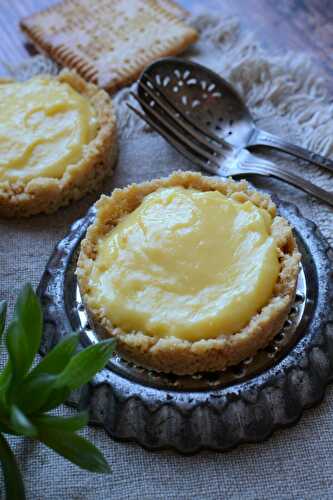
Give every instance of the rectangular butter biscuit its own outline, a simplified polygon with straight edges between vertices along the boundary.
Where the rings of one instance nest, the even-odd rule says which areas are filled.
[[[184,24],[179,15],[186,13],[170,0],[64,0],[64,1],[23,19],[20,24],[21,28],[40,51],[44,53],[61,65],[74,69],[84,78],[112,92],[134,81],[148,64],[161,57],[176,55],[185,50],[189,45],[197,40],[197,32]]]

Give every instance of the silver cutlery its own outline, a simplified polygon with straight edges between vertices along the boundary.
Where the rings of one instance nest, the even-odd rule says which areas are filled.
[[[221,138],[217,141],[212,133],[207,133],[207,128],[199,121],[195,121],[192,115],[180,107],[178,102],[174,102],[165,91],[162,80],[150,78],[149,71],[144,71],[138,83],[138,94],[131,93],[135,100],[139,102],[144,112],[140,111],[129,103],[128,106],[139,116],[169,142],[176,149],[196,165],[215,175],[230,176],[237,178],[252,175],[268,176],[277,178],[299,188],[304,191],[333,206],[333,194],[292,173],[288,169],[280,167],[269,161],[259,158],[242,148],[238,149]]]
[[[251,149],[257,146],[263,146],[277,149],[316,164],[333,172],[333,160],[291,143],[279,137],[258,128],[245,103],[234,87],[216,73],[205,67],[196,63],[175,58],[164,58],[155,62],[145,70],[145,74],[151,77],[157,86],[162,87],[167,96],[181,109],[205,130],[208,135],[218,142],[224,139],[237,148],[246,148]]]

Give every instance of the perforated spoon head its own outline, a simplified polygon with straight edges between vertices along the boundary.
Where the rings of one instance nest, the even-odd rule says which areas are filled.
[[[161,87],[163,91],[174,103],[177,108],[181,108],[193,121],[208,132],[212,133],[239,148],[247,146],[254,131],[255,127],[252,117],[241,97],[231,85],[216,73],[196,63],[171,57],[161,59],[153,63],[142,73],[140,80],[145,81],[148,76],[154,84],[155,88]],[[150,98],[139,86],[138,92],[141,97],[149,102]]]

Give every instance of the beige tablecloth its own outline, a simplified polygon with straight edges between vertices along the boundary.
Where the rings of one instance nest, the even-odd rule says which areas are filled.
[[[113,442],[101,429],[87,428],[83,433],[103,451],[112,466],[113,472],[110,476],[94,475],[81,470],[39,444],[28,440],[12,439],[26,482],[28,499],[93,499],[102,498],[131,499],[142,498],[155,500],[160,499],[228,498],[269,499],[312,498],[329,499],[333,497],[332,467],[333,463],[333,391],[329,387],[325,400],[319,407],[306,411],[302,419],[295,427],[277,432],[265,443],[243,446],[226,454],[204,453],[190,457],[183,457],[172,452],[150,453],[136,445]],[[333,156],[333,106],[326,97],[323,84],[316,78],[311,62],[306,55],[288,54],[272,56],[260,50],[250,34],[239,33],[236,22],[200,15],[191,20],[201,30],[201,40],[187,55],[219,71],[238,87],[259,123],[269,131],[275,132],[324,154]],[[37,285],[55,242],[64,235],[72,222],[83,215],[95,198],[91,196],[51,216],[38,216],[28,220],[16,221],[0,221],[0,297],[9,300],[10,308],[20,287],[27,281]],[[107,193],[114,187],[167,174],[173,170],[190,168],[189,163],[184,160],[159,137],[145,128],[124,106],[129,93],[127,88],[116,96],[120,133],[120,156],[114,178],[104,186]],[[304,215],[316,222],[327,237],[333,242],[333,210],[302,193],[277,181],[260,180],[255,185],[268,190],[272,189],[282,198],[296,203]],[[274,154],[269,156],[273,157],[321,185],[333,190],[333,182],[325,172],[307,164]],[[63,413],[70,413],[74,410],[63,408]],[[0,492],[4,485],[0,479]]]

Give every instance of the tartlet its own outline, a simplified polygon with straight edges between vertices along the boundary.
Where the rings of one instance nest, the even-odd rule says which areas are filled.
[[[116,188],[111,197],[102,196],[96,204],[97,212],[95,222],[90,226],[82,243],[77,266],[77,276],[82,297],[90,319],[96,331],[105,336],[113,336],[117,338],[117,348],[121,356],[142,366],[153,370],[181,375],[207,371],[218,371],[252,356],[260,349],[265,347],[281,329],[293,304],[299,270],[300,256],[291,228],[286,220],[276,214],[276,208],[268,195],[256,191],[245,181],[239,182],[208,177],[192,172],[176,172],[167,178],[130,186],[120,190]],[[180,187],[201,192],[217,192],[241,205],[251,201],[251,207],[257,207],[268,213],[271,221],[269,238],[273,240],[279,265],[271,296],[239,331],[215,334],[214,338],[204,335],[192,339],[188,337],[182,338],[164,332],[162,336],[138,329],[127,330],[115,323],[107,312],[105,306],[96,299],[97,295],[91,279],[98,256],[99,243],[137,209],[150,194],[159,190],[173,187]]]
[[[69,162],[60,176],[31,174],[28,178],[19,177],[12,179],[10,175],[0,177],[0,216],[7,217],[25,217],[40,213],[51,213],[90,192],[99,189],[105,177],[111,174],[117,157],[117,133],[116,118],[111,99],[105,91],[92,84],[87,83],[73,71],[63,70],[58,76],[42,75],[36,78],[52,82],[56,81],[65,84],[77,94],[82,97],[94,114],[95,126],[95,132],[88,143],[83,143],[82,152],[73,163]],[[28,107],[25,111],[24,124],[30,117]],[[3,79],[0,84],[14,84],[17,82]],[[38,111],[36,107],[34,120],[38,120]],[[62,102],[54,104],[61,110]],[[42,112],[47,116],[47,110]],[[38,141],[43,142],[42,136]]]

